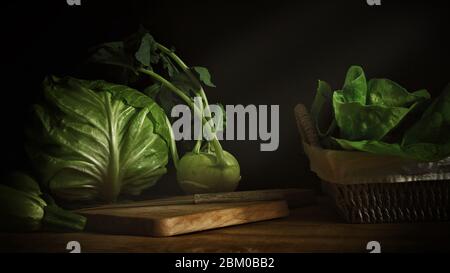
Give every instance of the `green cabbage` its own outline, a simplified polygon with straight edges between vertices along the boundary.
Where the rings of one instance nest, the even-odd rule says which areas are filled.
[[[169,144],[171,140],[171,130],[166,116],[163,111],[152,99],[129,87],[100,81],[88,81],[68,77],[60,79],[51,76],[44,81],[45,104],[35,105],[33,113],[35,122],[28,132],[27,152],[42,182],[56,198],[67,201],[99,201],[114,202],[121,194],[136,195],[155,184],[166,171],[169,155]]]

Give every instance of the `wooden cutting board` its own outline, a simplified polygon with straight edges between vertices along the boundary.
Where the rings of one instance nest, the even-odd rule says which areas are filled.
[[[286,201],[267,201],[232,203],[219,203],[203,204],[181,205],[138,207],[131,208],[91,209],[79,212],[88,218],[86,230],[101,233],[164,237],[235,225],[277,218],[288,216],[289,212]]]

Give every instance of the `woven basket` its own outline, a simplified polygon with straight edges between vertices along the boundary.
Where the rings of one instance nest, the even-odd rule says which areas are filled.
[[[338,211],[347,222],[352,223],[383,223],[406,222],[437,221],[449,221],[450,205],[449,199],[450,185],[450,180],[430,181],[417,181],[397,183],[382,183],[340,184],[322,180],[322,188],[333,200]],[[313,122],[305,106],[300,104],[295,107],[295,114],[297,125],[299,131],[303,142],[313,147],[320,148],[320,142]]]

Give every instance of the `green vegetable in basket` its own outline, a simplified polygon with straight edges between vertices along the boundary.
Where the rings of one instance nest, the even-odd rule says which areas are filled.
[[[430,98],[430,96],[426,90],[422,90],[410,93],[399,85],[387,79],[372,79],[367,83],[362,67],[352,66],[347,73],[344,86],[342,90],[335,91],[333,95],[333,104],[336,121],[339,128],[341,137],[348,140],[381,140],[398,126],[404,120],[407,115],[417,107],[419,103]]]
[[[372,79],[367,82],[363,69],[358,66],[353,66],[348,70],[343,89],[331,92],[331,86],[320,80],[317,93],[313,104],[311,113],[318,129],[322,144],[332,147],[332,143],[346,150],[357,150],[380,154],[399,156],[418,160],[429,161],[439,160],[450,155],[450,118],[449,87],[444,91],[442,95],[429,105],[425,112],[421,113],[430,102],[430,94],[425,90],[409,92],[398,84],[388,79]],[[416,117],[422,115],[418,122]],[[332,104],[332,111],[328,110]]]
[[[5,177],[0,185],[0,217],[2,220],[0,226],[0,231],[35,231],[41,229],[56,231],[82,231],[86,223],[86,218],[84,217],[62,209],[53,204],[48,204],[43,198],[38,184],[30,177],[21,173],[15,173]]]
[[[155,184],[160,177],[166,173],[166,165],[168,161],[171,130],[166,116],[162,109],[150,98],[137,91],[126,86],[114,84],[103,81],[88,81],[68,77],[64,78],[49,77],[44,81],[45,104],[34,106],[35,125],[28,132],[27,150],[30,158],[43,183],[53,196],[63,201],[97,201],[114,202],[121,194],[136,195]]]

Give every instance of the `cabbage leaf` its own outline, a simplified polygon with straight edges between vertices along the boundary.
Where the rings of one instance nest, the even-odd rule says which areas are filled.
[[[166,171],[168,161],[171,136],[171,129],[168,125],[166,116],[163,111],[152,99],[137,91],[126,86],[114,84],[103,81],[88,81],[68,77],[62,78],[48,77],[44,82],[45,103],[34,107],[33,115],[35,122],[28,132],[27,152],[44,185],[59,199],[67,201],[98,201],[115,202],[120,195],[138,195],[145,189],[153,186]]]

